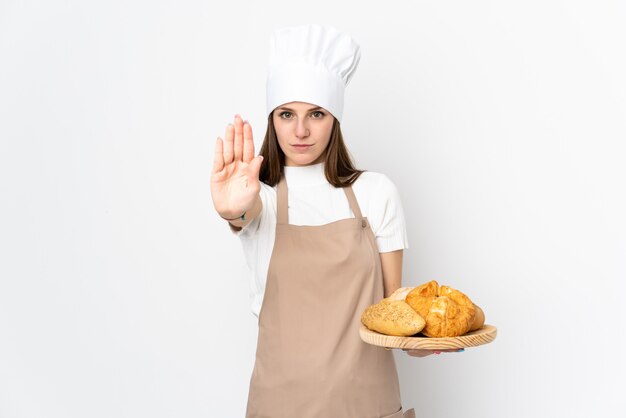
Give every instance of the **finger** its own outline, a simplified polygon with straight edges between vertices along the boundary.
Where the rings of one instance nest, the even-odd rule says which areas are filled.
[[[243,125],[243,162],[250,162],[254,157],[254,145],[253,138],[252,129],[249,123],[246,120]]]
[[[242,119],[239,115],[235,115],[235,124],[234,147],[234,157],[235,161],[241,161],[243,157],[243,123]]]
[[[249,163],[248,174],[249,181],[255,180],[259,180],[259,174],[261,165],[263,160],[263,156],[260,155],[256,157]]]
[[[222,138],[218,137],[216,141],[214,153],[213,173],[217,173],[221,171],[224,167],[223,144]]]
[[[409,355],[415,357],[424,357],[432,354],[432,350],[416,349],[402,349]]]
[[[234,154],[233,153],[234,129],[234,125],[229,123],[227,126],[226,131],[224,146],[223,159],[225,164],[232,163]]]
[[[422,358],[427,356],[432,355],[432,352],[424,350],[406,350],[407,354],[411,356],[416,357]]]

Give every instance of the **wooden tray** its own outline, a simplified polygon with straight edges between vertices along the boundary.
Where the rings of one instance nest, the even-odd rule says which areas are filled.
[[[433,338],[422,336],[400,337],[402,336],[389,336],[370,330],[362,324],[359,331],[362,340],[369,344],[389,348],[414,349],[442,350],[472,347],[487,344],[491,342],[496,338],[497,330],[495,326],[486,324],[481,328],[475,331],[456,337]]]

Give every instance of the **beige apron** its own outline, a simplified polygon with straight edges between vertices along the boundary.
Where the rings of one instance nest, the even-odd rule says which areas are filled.
[[[275,243],[270,261],[264,297],[259,317],[259,330],[255,366],[252,374],[246,414],[247,418],[389,418],[415,417],[414,410],[402,412],[398,377],[392,352],[362,342],[358,333],[361,314],[365,308],[383,298],[383,280],[378,249],[367,219],[363,217],[351,187],[343,188],[355,218],[344,219],[320,226],[298,226],[288,224],[287,185],[283,175],[277,187],[277,222]]]

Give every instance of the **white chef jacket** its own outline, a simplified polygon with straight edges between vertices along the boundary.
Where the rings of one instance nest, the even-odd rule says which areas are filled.
[[[344,191],[328,183],[324,173],[324,162],[303,167],[285,166],[284,172],[288,187],[288,213],[289,223],[293,225],[321,225],[354,216]],[[363,216],[368,218],[380,253],[409,248],[404,213],[397,189],[388,177],[380,173],[366,171],[351,185]],[[262,304],[269,264],[274,244],[277,218],[276,186],[271,187],[261,181],[260,197],[263,204],[261,214],[238,231],[231,227],[231,231],[240,238],[251,279],[252,313],[258,317]]]

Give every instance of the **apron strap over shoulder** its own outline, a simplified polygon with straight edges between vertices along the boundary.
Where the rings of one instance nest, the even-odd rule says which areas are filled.
[[[346,195],[348,199],[350,207],[356,218],[362,218],[362,214],[354,193],[352,187],[348,186],[343,188]]]
[[[281,174],[281,177],[277,187],[277,223],[281,225],[288,224],[288,200],[287,185],[286,180],[284,174]]]

